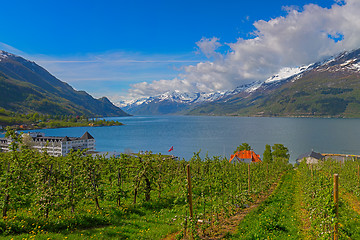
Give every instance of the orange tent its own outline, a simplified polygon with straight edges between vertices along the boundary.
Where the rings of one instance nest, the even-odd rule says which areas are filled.
[[[260,156],[258,155],[254,152],[250,150],[241,150],[243,151],[239,151],[232,155],[231,156],[229,162],[231,162],[235,157],[238,161],[247,162],[261,162]]]

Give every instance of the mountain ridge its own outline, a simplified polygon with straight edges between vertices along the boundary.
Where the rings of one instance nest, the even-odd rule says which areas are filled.
[[[48,114],[102,116],[126,116],[129,115],[114,105],[106,97],[96,99],[84,91],[77,91],[68,84],[58,79],[36,63],[10,53],[0,50],[0,96],[0,107],[12,111],[24,113],[35,112]]]
[[[360,117],[360,107],[358,104],[357,89],[360,89],[360,54],[360,48],[352,51],[340,53],[340,54],[314,63],[296,68],[286,68],[280,69],[279,73],[263,81],[259,81],[227,91],[219,92],[217,96],[208,101],[188,102],[181,102],[182,109],[179,111],[172,109],[172,114],[211,115],[258,116],[305,116]],[[165,111],[161,112],[155,110],[170,102],[174,105],[181,104],[170,97],[161,99],[158,95],[123,107],[131,113],[142,114],[145,108],[147,110],[146,114],[170,114]],[[352,91],[348,90],[347,85],[353,85]],[[331,105],[340,107],[336,110],[332,109]],[[307,85],[311,90],[304,91]],[[282,99],[285,96],[290,99]]]
[[[245,96],[233,96],[225,101],[219,101],[212,106],[205,104],[189,112],[189,114],[204,115],[224,115],[247,116],[288,116],[292,117],[296,116],[315,117],[359,117],[360,115],[360,56],[360,49],[349,52],[344,52],[339,55],[311,65],[308,70],[285,79],[271,83],[264,82],[258,89]]]

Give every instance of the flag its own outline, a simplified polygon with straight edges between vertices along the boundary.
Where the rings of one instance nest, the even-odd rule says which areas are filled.
[[[173,146],[167,151],[169,152],[173,151]]]

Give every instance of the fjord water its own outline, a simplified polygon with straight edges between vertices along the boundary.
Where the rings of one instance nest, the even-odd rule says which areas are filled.
[[[245,142],[249,143],[257,154],[263,155],[266,143],[272,145],[276,143],[284,144],[290,151],[291,159],[293,163],[300,154],[308,152],[312,150],[323,153],[360,154],[360,119],[335,119],[305,118],[267,118],[233,117],[185,116],[135,116],[131,117],[107,118],[109,120],[117,120],[124,123],[124,126],[102,127],[88,127],[49,129],[41,130],[48,136],[67,136],[72,137],[81,136],[85,131],[89,131],[96,140],[96,151],[103,151],[130,152],[149,151],[156,153],[168,154],[168,150],[173,146],[172,154],[188,160],[192,157],[194,152],[201,150],[201,156],[224,156],[229,157],[239,144]]]

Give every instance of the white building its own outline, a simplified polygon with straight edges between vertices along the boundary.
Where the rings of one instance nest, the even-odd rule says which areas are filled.
[[[5,152],[9,151],[9,147],[12,141],[10,140],[12,139],[4,138],[0,138],[0,151],[4,151]]]
[[[58,156],[65,156],[72,150],[76,151],[77,150],[82,150],[86,149],[89,151],[95,151],[95,139],[87,131],[80,137],[46,137],[44,133],[34,132],[31,133],[27,133],[23,134],[23,142],[28,145],[32,148],[38,150],[39,152],[43,152],[46,150],[49,155]],[[12,139],[0,138],[0,146],[1,150],[5,152],[9,151],[9,146]]]

